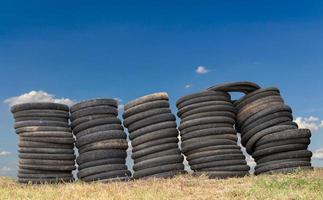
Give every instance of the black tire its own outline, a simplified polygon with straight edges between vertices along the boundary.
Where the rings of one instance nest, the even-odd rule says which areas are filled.
[[[65,149],[49,148],[25,148],[19,147],[18,150],[19,153],[38,153],[55,154],[74,154],[74,149]]]
[[[98,106],[109,106],[117,108],[118,107],[118,103],[117,100],[113,99],[90,99],[92,100],[88,100],[80,102],[74,105],[70,108],[71,113],[73,113],[79,110],[80,110],[91,107],[92,108]]]
[[[289,151],[285,152],[272,154],[267,156],[263,157],[262,158],[257,160],[257,164],[260,164],[269,162],[277,160],[292,159],[294,159],[306,157],[312,157],[312,152],[307,150],[292,150],[294,151]]]
[[[284,145],[272,147],[260,150],[253,153],[252,156],[256,161],[257,163],[257,160],[266,156],[271,155],[277,153],[287,152],[290,151],[303,150],[307,149],[307,145],[303,144],[292,144],[288,145]]]
[[[185,147],[186,145],[197,144],[199,142],[217,140],[231,140],[237,143],[238,139],[237,135],[229,134],[223,134],[221,135],[214,135],[201,137],[193,138],[188,140],[182,141],[182,147]]]
[[[251,137],[247,142],[245,147],[248,154],[252,154],[253,150],[254,152],[254,147],[259,140],[260,139],[263,137],[272,133],[283,131],[291,129],[292,130],[297,128],[295,126],[287,125],[278,125],[276,126],[270,127],[261,131],[260,131],[256,133],[252,136]]]
[[[73,112],[70,117],[71,121],[73,121],[79,118],[87,116],[102,114],[111,114],[116,116],[118,115],[118,111],[117,108],[110,106],[97,106],[95,107],[91,107],[85,108],[81,110]]]
[[[203,157],[194,159],[189,161],[189,165],[194,165],[204,163],[216,161],[232,160],[245,159],[245,156],[241,153],[237,153],[239,154],[230,154],[218,155]]]
[[[113,118],[105,118],[92,120],[81,124],[77,126],[73,129],[73,133],[76,134],[77,134],[81,131],[83,131],[90,128],[106,124],[121,124],[121,120],[116,117],[111,117]]]
[[[159,145],[171,143],[178,143],[179,141],[177,137],[167,137],[169,138],[164,138],[156,140],[155,140],[148,142],[135,146],[131,145],[133,146],[132,151],[133,153],[136,152],[152,147]]]
[[[170,149],[169,149],[162,151],[160,151],[156,153],[151,154],[138,158],[134,159],[134,164],[145,161],[146,160],[148,160],[154,158],[166,156],[173,155],[180,155],[181,153],[181,152],[178,147]]]
[[[242,126],[238,128],[242,130],[246,127],[252,123],[253,123],[259,119],[263,117],[274,113],[281,112],[288,112],[292,113],[292,109],[288,106],[284,104],[280,105],[279,105],[271,107],[266,108],[259,112],[255,114],[250,117],[242,124],[240,125]]]
[[[200,97],[215,96],[221,96],[226,97],[229,101],[230,99],[230,95],[227,93],[219,91],[209,91],[205,90],[205,91],[195,93],[188,95],[182,97],[176,101],[176,105],[177,107],[181,104],[187,101],[190,101],[191,99],[202,98]]]
[[[195,109],[203,107],[216,106],[229,106],[233,107],[232,103],[229,101],[208,101],[210,102],[205,102],[197,103],[189,105],[186,106],[178,110],[177,115],[180,117],[187,112]]]
[[[215,91],[232,92],[242,92],[246,94],[250,93],[259,89],[260,89],[260,86],[255,83],[246,81],[240,81],[238,82],[229,82],[216,85],[208,88],[207,90]]]
[[[260,168],[271,165],[276,164],[282,163],[285,162],[303,161],[307,162],[311,162],[311,157],[304,157],[302,158],[296,158],[290,159],[276,160],[264,163],[258,164],[255,166],[255,170],[258,170],[256,169]]]
[[[27,174],[55,174],[66,173],[70,173],[70,174],[72,173],[71,170],[63,171],[53,171],[39,170],[25,169],[19,168],[18,171],[18,173]]]
[[[210,112],[205,112],[194,114],[184,117],[181,118],[181,123],[183,123],[190,120],[202,118],[207,117],[226,117],[231,118],[235,120],[236,115],[232,112],[226,111],[214,111]]]
[[[248,110],[242,113],[240,111],[237,115],[237,123],[239,127],[247,120],[255,114],[262,111],[263,110],[269,107],[273,107],[283,105],[283,103],[281,102],[268,102],[270,103],[265,103],[252,108],[253,109],[248,109]]]
[[[142,120],[140,120],[132,124],[128,127],[127,127],[129,132],[133,132],[140,129],[151,125],[168,121],[174,121],[176,120],[175,116],[171,113],[164,113],[166,114],[161,114],[149,117]]]
[[[125,164],[125,162],[126,162],[124,158],[110,158],[112,159],[107,158],[109,159],[104,159],[96,160],[84,163],[78,166],[78,170],[82,170],[90,167],[93,167],[101,165],[118,164]]]
[[[37,159],[54,160],[74,160],[76,156],[73,154],[54,154],[36,153],[19,153],[18,157],[21,159]]]
[[[76,147],[80,148],[81,147],[85,145],[93,143],[98,142],[105,140],[114,139],[122,139],[126,140],[127,136],[124,131],[118,130],[112,130],[110,131],[98,132],[82,136],[83,137],[77,137],[76,142]]]
[[[285,168],[272,170],[261,173],[262,174],[267,174],[271,175],[272,174],[276,174],[280,173],[285,174],[297,172],[299,170],[313,170],[313,167],[311,166],[302,166],[300,167],[295,167]]]
[[[133,175],[133,178],[136,179],[147,176],[151,176],[151,175],[165,172],[177,170],[184,170],[184,165],[181,163],[177,163],[179,164],[174,164],[164,165],[150,168],[142,169],[144,170],[135,171]]]
[[[14,113],[13,114],[13,115],[15,119],[22,118],[27,118],[31,117],[40,118],[44,117],[47,118],[53,118],[51,117],[57,118],[61,118],[67,120],[69,117],[69,112],[60,110],[40,109],[36,109],[32,110],[27,110],[21,111]]]
[[[272,103],[277,102],[282,104],[283,106],[284,102],[284,101],[282,97],[280,96],[266,96],[268,97],[263,97],[247,104],[239,109],[237,115],[240,116],[244,116],[248,115],[249,111],[253,111],[254,110],[258,107],[263,106],[269,103]]]
[[[311,137],[311,133],[309,129],[290,129],[292,130],[287,130],[285,131],[272,133],[265,136],[261,138],[257,141],[256,146],[262,145],[267,143],[279,141],[288,139],[299,138],[309,138]]]
[[[286,111],[284,112],[278,112],[270,114],[260,118],[247,126],[243,128],[242,127],[240,132],[243,133],[249,132],[249,131],[258,126],[274,119],[282,117],[286,117],[290,118],[291,122],[293,119],[293,117],[291,113]]]
[[[233,128],[233,125],[228,123],[210,123],[208,124],[204,124],[192,126],[182,130],[180,132],[181,135],[184,135],[194,131],[209,129],[216,128]]]
[[[256,147],[255,146],[254,152],[259,151],[264,149],[273,147],[278,146],[293,144],[302,144],[309,145],[310,143],[310,139],[306,138],[297,138],[293,139],[290,139],[278,141],[268,143],[262,144],[264,145],[260,145]]]
[[[72,171],[76,169],[76,166],[70,165],[65,165],[67,166],[61,165],[30,165],[24,164],[20,164],[17,166],[21,169],[39,170],[54,171]]]
[[[205,140],[201,141],[195,140],[191,142],[186,142],[186,141],[181,143],[182,151],[186,156],[188,152],[199,148],[211,146],[218,145],[237,145],[237,142],[231,140],[225,139],[217,139],[215,140]]]
[[[128,118],[128,117],[132,116],[141,112],[144,112],[152,109],[163,108],[169,108],[170,105],[169,104],[168,100],[154,100],[156,101],[152,101],[145,103],[132,107],[127,110],[124,111],[123,115],[122,115],[124,119]]]
[[[101,180],[107,181],[110,180],[122,180],[122,179],[130,177],[131,175],[130,171],[126,170],[116,170],[118,171],[113,171],[101,173],[89,176],[82,178],[82,181],[89,182]]]
[[[150,154],[152,154],[163,151],[170,149],[176,148],[177,147],[178,149],[178,143],[169,143],[165,144],[159,145],[154,146],[144,149],[134,152],[133,153],[131,156],[134,160],[138,158],[146,156]]]
[[[230,99],[228,97],[220,95],[214,95],[210,96],[207,96],[195,98],[193,98],[182,103],[177,105],[177,107],[179,110],[187,106],[192,105],[197,103],[208,102],[212,102],[223,101],[230,102]]]
[[[200,158],[205,157],[214,156],[230,154],[242,154],[242,151],[238,149],[222,149],[220,150],[213,150],[201,152],[193,154],[191,154],[187,155],[187,161],[189,161]]]
[[[74,138],[69,138],[53,137],[20,137],[20,140],[23,141],[40,142],[44,142],[60,144],[72,144],[76,141],[75,140]]]
[[[49,126],[58,127],[62,127],[69,128],[69,126],[67,122],[63,122],[47,121],[34,120],[30,120],[28,121],[16,122],[14,126],[15,130],[16,129],[24,127],[36,126],[40,126],[51,127]]]
[[[77,173],[78,178],[82,179],[83,178],[89,176],[106,172],[122,170],[127,170],[127,166],[123,164],[110,164],[106,165],[101,165],[87,168],[80,170],[79,169],[78,175]]]
[[[172,155],[166,156],[153,158],[151,159],[136,163],[133,167],[134,172],[135,171],[138,171],[149,168],[165,165],[180,163],[184,163],[183,162],[184,157],[182,155],[176,154],[178,155],[174,154],[176,155]]]
[[[120,124],[106,124],[104,125],[97,126],[90,128],[89,128],[85,130],[81,131],[76,134],[76,137],[77,139],[83,137],[83,136],[92,134],[97,132],[101,132],[112,131],[119,130],[124,131],[123,126]]]
[[[17,176],[19,178],[23,178],[27,179],[32,178],[73,178],[73,175],[70,173],[66,173],[50,174],[28,174],[18,173]]]
[[[164,129],[166,129],[171,128],[176,129],[177,125],[175,121],[167,121],[163,122],[151,125],[144,127],[132,132],[129,132],[129,136],[130,140],[134,140],[136,138],[140,136],[143,136],[149,133],[150,133]]]
[[[174,170],[167,172],[159,173],[144,177],[141,179],[148,179],[152,178],[156,179],[156,178],[160,179],[160,178],[164,179],[168,179],[172,178],[177,175],[181,174],[185,174],[185,171],[183,170]]]
[[[255,170],[255,175],[257,175],[268,171],[280,169],[295,167],[311,166],[311,163],[307,161],[290,161],[288,162],[283,162],[275,164],[269,165],[264,166],[260,168],[257,168],[257,170]]]
[[[228,149],[232,149],[241,150],[241,147],[236,144],[232,145],[217,145],[205,147],[195,149],[191,151],[187,152],[187,155],[189,155],[202,152],[206,151],[221,150]]]
[[[29,127],[24,127],[16,129],[15,132],[18,134],[25,132],[44,132],[42,131],[46,132],[49,131],[66,132],[72,132],[71,128],[62,127],[50,126],[31,126]]]
[[[19,134],[20,137],[54,137],[69,138],[73,138],[73,134],[70,132],[66,132],[50,131],[44,131],[42,132],[24,132]]]
[[[244,96],[235,102],[234,105],[239,110],[240,110],[242,106],[246,105],[254,101],[255,100],[259,99],[263,97],[269,96],[273,96],[277,94],[280,95],[280,92],[278,88],[274,87],[269,87],[267,88],[262,88],[255,91]]]
[[[60,166],[58,165],[69,166],[73,166],[75,165],[75,161],[73,160],[52,160],[36,159],[19,159],[19,164],[26,165],[49,165],[49,166],[53,165]]]
[[[194,138],[197,138],[207,136],[219,135],[228,134],[236,135],[237,134],[234,128],[229,128],[223,127],[225,128],[218,127],[220,128],[214,128],[198,130],[183,134],[181,134],[181,140],[184,141]]]
[[[231,118],[225,117],[204,117],[206,118],[202,118],[190,120],[180,124],[179,126],[179,130],[183,130],[193,126],[201,125],[205,124],[216,123],[225,123],[232,124],[232,127],[235,122],[235,120]]]
[[[149,102],[159,100],[169,100],[168,95],[168,94],[164,92],[159,92],[161,93],[155,93],[147,95],[141,97],[136,99],[129,102],[124,106],[124,110],[126,111],[132,107],[133,107]]]
[[[116,118],[115,115],[111,114],[100,114],[96,115],[91,115],[83,117],[78,118],[71,122],[71,127],[74,128],[79,125],[93,120],[99,119],[112,118]]]
[[[251,169],[250,168],[249,166],[245,164],[246,165],[240,165],[226,166],[212,167],[200,169],[199,171],[242,171],[247,172]]]
[[[158,115],[160,114],[171,113],[171,110],[168,108],[156,108],[158,109],[153,109],[143,112],[138,113],[129,117],[124,119],[123,123],[125,127],[129,127],[132,124],[141,120],[145,119],[149,117]]]
[[[69,107],[66,105],[57,103],[43,102],[38,102],[36,103],[28,103],[18,104],[11,107],[11,112],[14,113],[25,110],[38,109],[49,109],[58,110],[69,111]]]
[[[79,153],[82,154],[86,152],[88,152],[101,149],[120,149],[127,150],[128,148],[128,144],[127,140],[123,139],[112,139],[110,140],[105,140],[93,143],[88,144],[83,146],[78,149]]]
[[[247,166],[247,162],[245,160],[241,159],[236,159],[238,160],[228,160],[208,162],[203,163],[199,164],[191,165],[190,166],[193,171],[199,170],[212,167],[223,167],[239,165],[243,165]],[[218,170],[221,171],[227,171],[225,170]]]
[[[41,121],[58,122],[63,122],[67,124],[68,122],[67,118],[65,117],[40,117],[34,116],[31,116],[27,117],[21,117],[15,118],[15,123],[27,121]]]
[[[290,122],[291,122],[291,119],[287,117],[280,117],[273,119],[266,122],[256,127],[245,133],[242,133],[241,139],[241,143],[244,147],[245,146],[248,140],[254,135],[258,132],[273,126],[278,125],[281,123]]]
[[[125,150],[122,150],[115,149],[111,150],[96,150],[84,153],[79,155],[76,160],[79,165],[83,164],[84,163],[101,159],[120,158],[126,158],[127,154]]]
[[[160,139],[166,138],[173,137],[177,138],[179,134],[177,129],[175,128],[166,128],[168,129],[163,129],[149,133],[146,134],[135,138],[131,141],[132,146],[134,147],[148,142]]]
[[[184,119],[185,118],[192,115],[201,113],[210,112],[217,112],[222,111],[231,112],[235,114],[236,114],[236,109],[231,105],[215,105],[211,106],[208,106],[198,107],[194,109],[188,111],[184,113],[180,116],[179,117]]]
[[[24,148],[48,148],[65,149],[72,149],[74,148],[74,144],[58,144],[46,142],[40,142],[24,141],[20,140],[18,144],[19,147]]]

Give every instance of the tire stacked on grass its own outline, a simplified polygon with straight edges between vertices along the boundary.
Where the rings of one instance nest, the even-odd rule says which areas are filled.
[[[73,133],[76,137],[76,144],[79,154],[76,160],[78,165],[78,178],[86,182],[98,181],[103,182],[118,180],[128,180],[131,175],[130,171],[127,168],[125,161],[127,155],[126,151],[128,147],[128,144],[126,139],[126,135],[120,121],[117,117],[118,113],[118,108],[117,101],[113,99],[92,99],[94,100],[89,100],[78,103],[71,107],[71,124],[73,129]]]
[[[255,90],[247,94],[238,100],[234,102],[234,104],[237,110],[237,121],[236,128],[241,134],[241,143],[252,156],[255,160],[257,164],[255,168],[255,174],[282,172],[288,172],[299,168],[312,169],[310,160],[313,153],[307,150],[310,140],[311,132],[307,129],[298,129],[297,123],[293,122],[292,110],[289,106],[285,104],[278,88],[272,87]],[[221,90],[221,88],[214,87],[213,90]]]
[[[176,103],[178,110],[178,115],[181,119],[179,127],[181,138],[181,150],[187,158],[189,164],[195,175],[205,174],[211,178],[217,178],[238,177],[247,175],[250,168],[249,167],[246,162],[245,157],[237,143],[237,133],[234,127],[236,115],[236,111],[231,101],[229,94],[225,92],[204,91],[181,97]]]
[[[72,172],[75,168],[74,139],[68,123],[69,113],[69,107],[63,104],[51,103],[27,103],[15,105],[10,109],[15,119],[15,131],[19,136],[19,142],[18,146],[19,158],[18,181],[21,183],[53,183],[74,181]]]
[[[178,131],[176,128],[176,119],[169,107],[169,101],[167,93],[156,93],[144,96],[132,101],[125,105],[125,111],[123,115],[124,119],[124,126],[128,128],[130,141],[131,139],[132,148],[132,157],[134,161],[133,171],[134,170],[133,177],[136,179],[145,177],[170,178],[177,174],[184,172],[183,158],[178,146]]]

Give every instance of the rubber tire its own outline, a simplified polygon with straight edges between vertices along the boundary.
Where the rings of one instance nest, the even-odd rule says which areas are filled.
[[[79,148],[85,145],[93,143],[98,142],[105,140],[114,139],[122,139],[126,140],[127,136],[125,132],[120,130],[112,130],[110,131],[98,132],[82,136],[83,137],[77,137],[75,146]]]
[[[177,125],[175,121],[167,121],[163,122],[151,125],[144,127],[132,132],[129,132],[129,136],[130,140],[133,140],[138,137],[143,136],[150,133],[164,129],[166,129],[171,128],[176,129]]]
[[[73,113],[79,110],[80,110],[91,107],[104,106],[109,106],[117,108],[118,107],[118,103],[117,100],[113,99],[93,99],[89,100],[83,101],[73,105],[70,109],[71,113]]]
[[[92,161],[101,159],[114,158],[126,158],[127,154],[125,150],[120,150],[114,149],[112,150],[96,150],[84,153],[79,155],[76,160],[79,165],[83,164],[84,163]]]
[[[141,178],[147,176],[151,176],[151,175],[165,172],[177,170],[184,170],[184,165],[181,163],[177,163],[179,164],[174,164],[164,165],[150,168],[142,169],[144,170],[135,171],[133,175],[133,178],[136,179]]]

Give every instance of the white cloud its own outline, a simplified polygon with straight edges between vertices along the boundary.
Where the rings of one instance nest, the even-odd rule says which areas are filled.
[[[317,160],[323,160],[323,148],[319,149],[314,152],[313,153],[312,159]]]
[[[74,103],[73,101],[67,98],[61,98],[59,99],[55,98],[55,95],[49,94],[47,92],[43,91],[31,91],[31,92],[23,94],[19,96],[9,98],[4,101],[4,102],[9,104],[11,106],[18,104],[24,103],[39,102],[49,102],[65,104],[69,106],[73,105]]]
[[[123,101],[121,98],[116,97],[112,99],[116,100],[119,104],[120,103]]]
[[[11,155],[11,152],[5,151],[0,151],[0,157],[3,157]]]
[[[296,122],[298,124],[299,128],[307,128],[311,130],[312,132],[316,132],[322,128],[323,128],[323,120],[321,120],[317,117],[311,116],[309,117],[298,117],[293,121]]]
[[[209,72],[209,70],[204,66],[198,66],[196,69],[196,73],[201,74],[205,74]]]
[[[190,84],[187,84],[186,83],[185,88],[190,88],[194,85]]]
[[[124,106],[125,105],[121,104],[119,105],[118,106],[118,111],[121,112],[124,110]]]

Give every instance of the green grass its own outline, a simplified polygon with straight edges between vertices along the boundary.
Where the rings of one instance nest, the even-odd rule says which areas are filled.
[[[28,185],[20,184],[10,178],[0,177],[0,199],[34,199],[38,200],[64,199],[71,200],[76,199],[78,200],[87,199],[179,199],[259,199],[263,200],[268,199],[323,199],[323,169],[316,169],[313,171],[299,171],[289,174],[285,174],[254,176],[250,176],[242,178],[233,178],[222,180],[207,179],[205,176],[195,177],[188,175],[181,175],[171,179],[157,179],[139,180],[126,182],[102,183],[94,183],[88,184],[80,182],[61,184]]]

